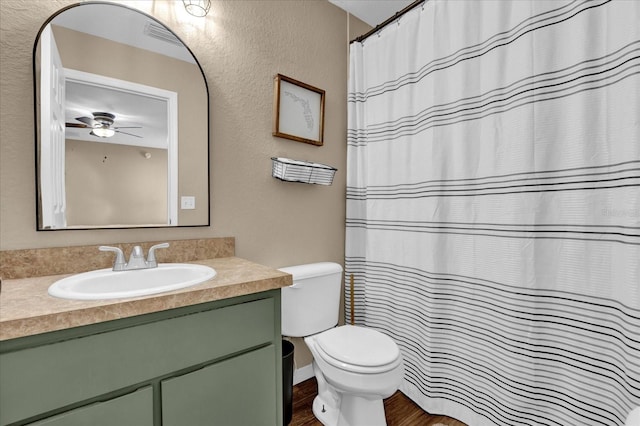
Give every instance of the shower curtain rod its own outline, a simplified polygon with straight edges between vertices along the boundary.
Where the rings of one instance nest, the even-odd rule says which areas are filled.
[[[366,33],[350,41],[350,44],[356,42],[361,42],[372,35],[378,33],[382,29],[388,25],[398,20],[402,16],[419,5],[426,3],[427,0],[417,0],[415,1],[399,11],[394,15],[381,23],[377,25],[373,29]]]

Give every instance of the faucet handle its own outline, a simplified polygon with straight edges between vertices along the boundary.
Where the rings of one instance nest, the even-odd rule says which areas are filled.
[[[130,254],[130,259],[138,258],[142,258],[143,256],[143,251],[141,246],[137,245],[135,246],[134,246]]]
[[[123,252],[120,248],[116,247],[108,246],[100,246],[98,250],[103,251],[115,252],[116,256],[115,261],[113,267],[113,271],[119,271],[124,270],[125,265],[125,261]]]
[[[149,249],[147,260],[147,267],[157,267],[157,261],[155,255],[155,250],[161,248],[167,248],[169,247],[169,243],[164,242],[166,243],[157,244],[153,246]]]

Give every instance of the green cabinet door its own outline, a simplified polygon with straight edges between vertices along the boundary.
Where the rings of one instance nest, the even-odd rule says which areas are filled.
[[[60,414],[31,424],[31,426],[107,426],[120,425],[153,426],[153,395],[152,388],[149,386],[132,393],[103,402],[96,403]]]
[[[162,381],[162,426],[217,426],[278,426],[277,415],[277,407],[280,400],[277,395],[276,351],[274,344],[222,361],[185,375]]]

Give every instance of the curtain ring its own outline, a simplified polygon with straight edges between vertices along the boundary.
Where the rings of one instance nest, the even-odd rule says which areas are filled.
[[[381,34],[382,29],[381,25],[376,25],[376,27],[374,29],[375,34],[379,37],[380,37],[380,32]]]

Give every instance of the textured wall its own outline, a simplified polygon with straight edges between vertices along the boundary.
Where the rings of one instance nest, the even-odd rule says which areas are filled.
[[[174,30],[189,46],[202,65],[209,85],[211,137],[210,146],[211,181],[211,227],[197,228],[36,232],[35,210],[34,132],[32,74],[32,49],[38,30],[51,13],[75,1],[1,0],[0,7],[0,250],[230,236],[236,237],[236,255],[274,267],[326,260],[343,263],[344,252],[347,61],[348,39],[367,31],[370,27],[354,18],[347,26],[347,13],[323,0],[273,1],[214,1],[208,18],[194,18],[185,14],[179,1],[136,1],[120,2],[151,14]],[[277,72],[326,90],[324,147],[318,147],[271,136],[273,77]],[[280,156],[331,164],[339,169],[332,186],[328,187],[280,182],[270,176],[271,156]],[[308,364],[310,358],[303,353],[296,356],[298,366]]]

